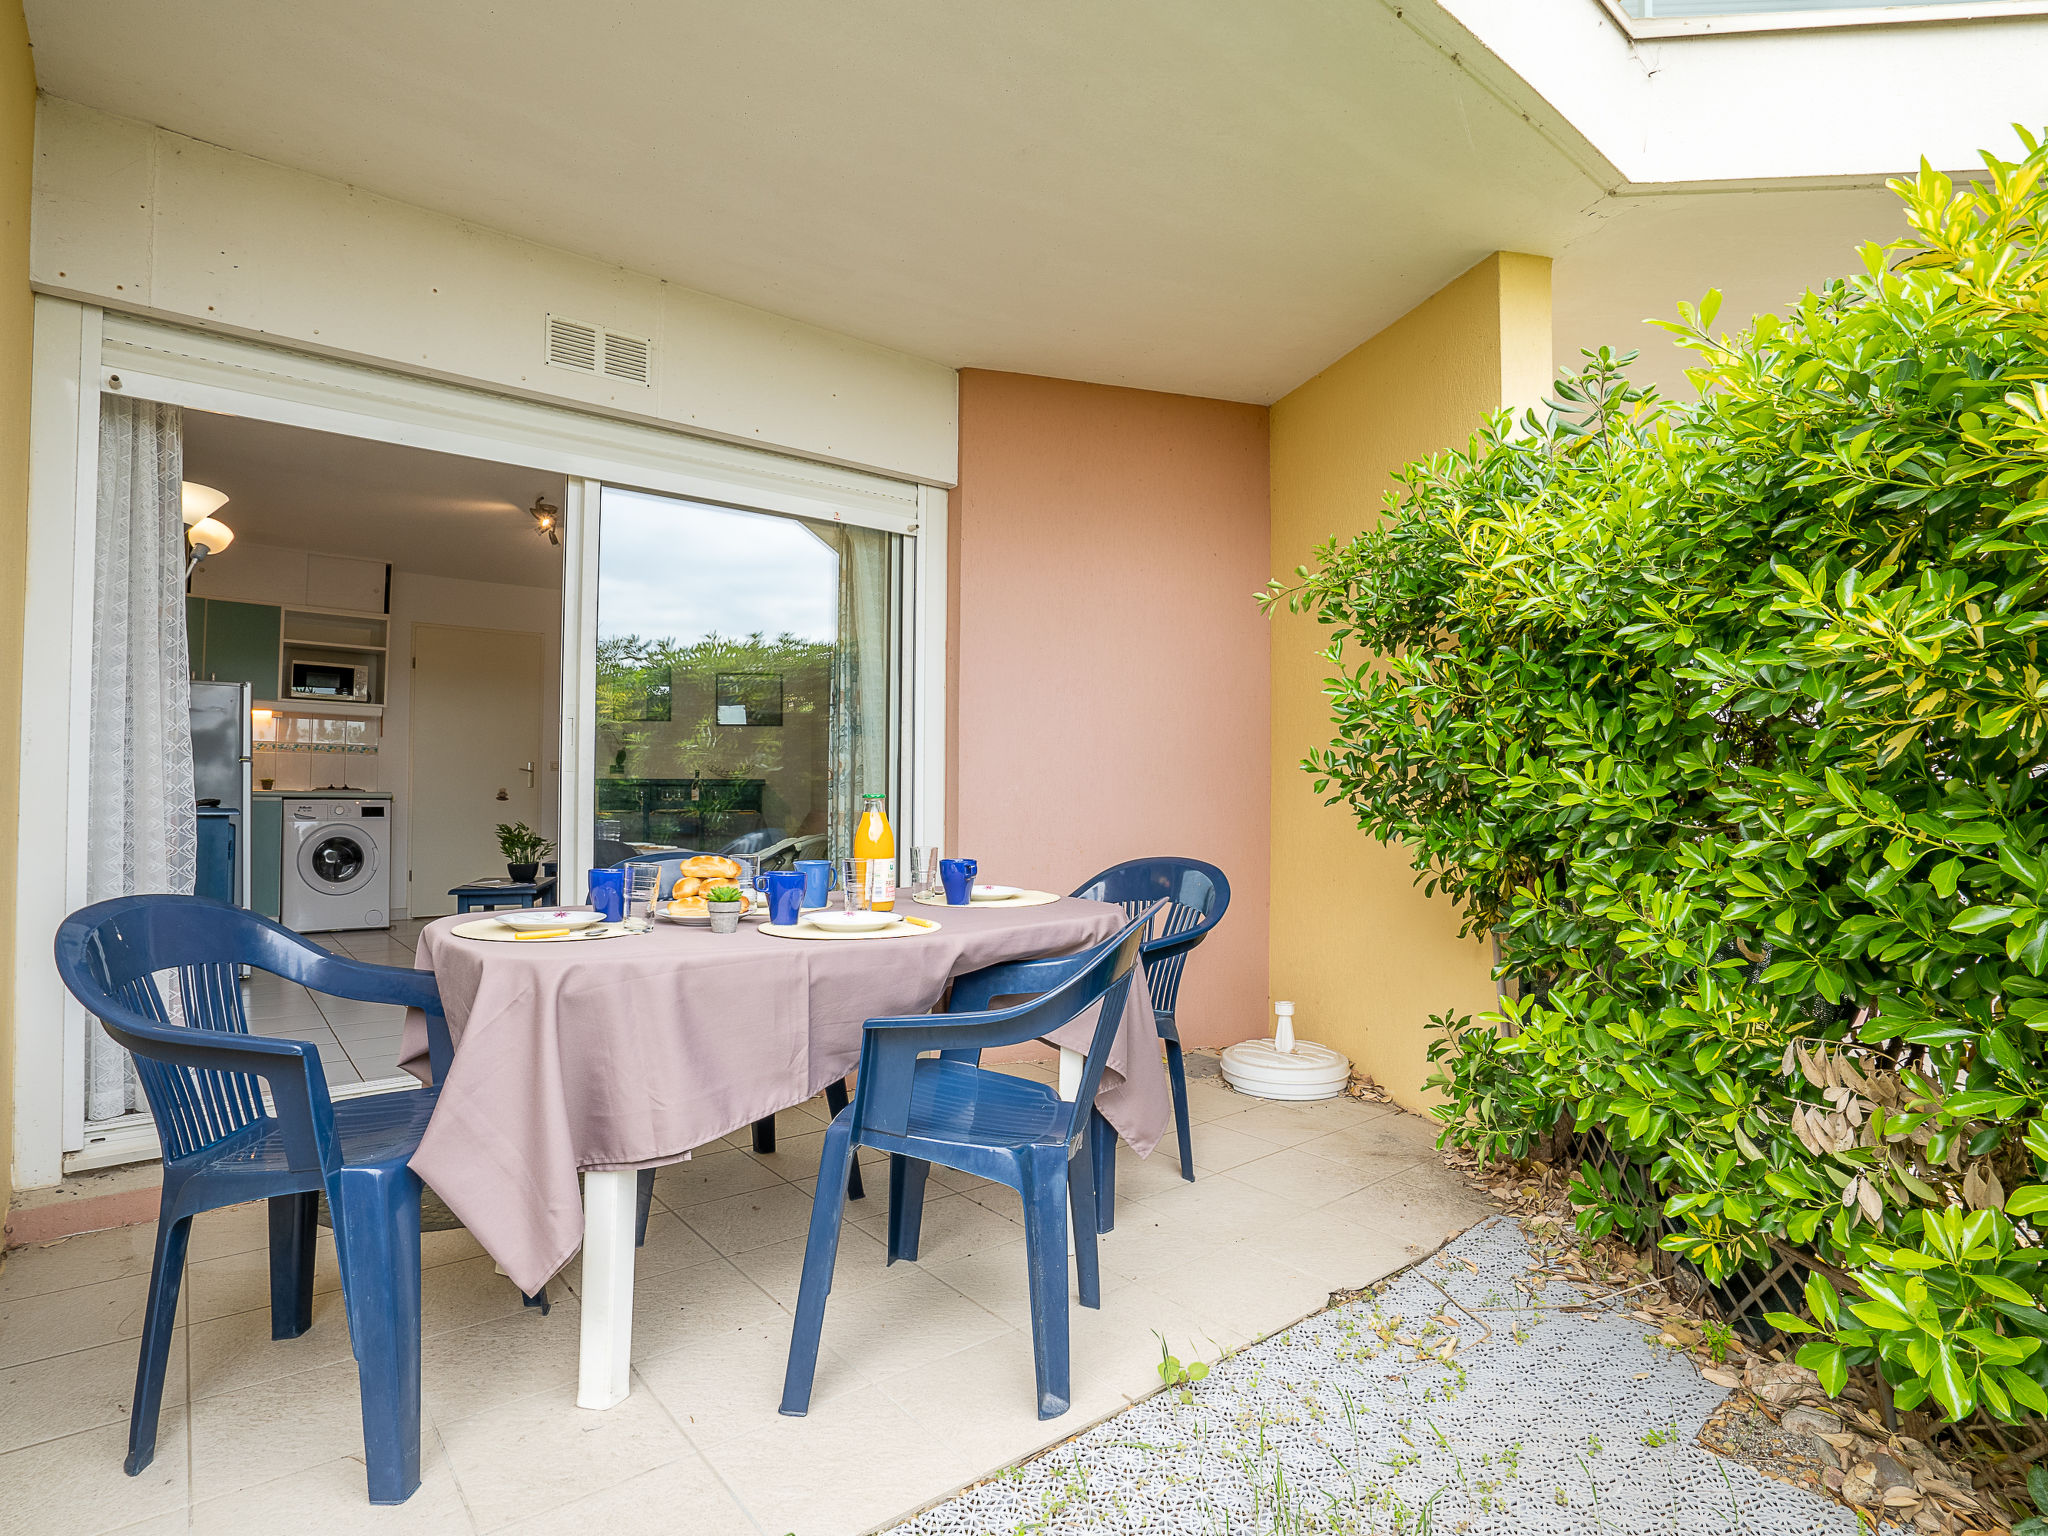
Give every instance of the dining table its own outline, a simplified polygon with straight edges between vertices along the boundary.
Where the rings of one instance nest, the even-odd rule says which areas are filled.
[[[472,918],[439,918],[420,932],[415,965],[435,973],[454,1051],[412,1166],[519,1288],[533,1296],[581,1249],[579,1407],[607,1410],[628,1397],[638,1170],[669,1164],[814,1095],[856,1068],[866,1019],[925,1013],[942,1005],[952,979],[994,964],[1071,953],[1114,936],[1131,920],[1119,906],[1062,896],[1033,905],[901,906],[929,924],[902,937],[810,940],[779,936],[750,921],[732,935],[666,920],[639,934],[557,941],[482,940],[457,933]],[[1142,967],[1135,973],[1094,1106],[1141,1155],[1149,1154],[1170,1122],[1170,1099]],[[1074,1097],[1100,1004],[1050,1035],[1061,1054],[1060,1096]],[[430,1078],[424,1017],[415,1009],[407,1022],[400,1064],[424,1082]]]

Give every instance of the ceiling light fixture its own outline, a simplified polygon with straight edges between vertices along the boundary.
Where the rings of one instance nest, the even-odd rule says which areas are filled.
[[[546,538],[551,545],[559,546],[560,540],[558,532],[559,508],[545,500],[544,496],[537,496],[535,503],[529,510],[529,514],[535,521],[537,533]]]
[[[189,557],[186,575],[189,579],[200,562],[224,550],[232,543],[235,536],[231,528],[213,516],[230,499],[224,492],[202,484],[186,481],[181,483],[182,520],[185,526]]]

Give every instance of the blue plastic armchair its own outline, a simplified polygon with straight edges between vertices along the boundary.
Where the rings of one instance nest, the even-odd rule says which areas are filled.
[[[329,1199],[351,1345],[358,1363],[370,1500],[401,1504],[420,1482],[420,1181],[407,1165],[438,1097],[435,1087],[332,1102],[315,1044],[250,1034],[238,981],[240,966],[251,965],[338,998],[420,1007],[426,1015],[433,1080],[443,1082],[453,1051],[432,973],[367,964],[333,955],[262,916],[203,898],[139,894],[101,902],[70,915],[57,931],[56,962],[66,987],[133,1056],[164,1147],[162,1195],[125,1466],[135,1476],[153,1459],[163,1384],[193,1215],[259,1198],[269,1201],[272,1338],[295,1338],[311,1327],[318,1196]],[[175,1007],[167,1003],[154,978],[161,971],[177,972]]]
[[[1178,989],[1188,952],[1201,943],[1226,913],[1230,898],[1229,882],[1220,869],[1203,861],[1181,857],[1160,857],[1126,861],[1103,871],[1072,893],[1075,897],[1117,904],[1129,915],[1163,902],[1171,903],[1158,932],[1143,944],[1143,963],[1158,1032],[1163,1040],[1174,1109],[1182,1178],[1194,1181],[1185,1069],[1175,1016]],[[1114,1134],[1104,1121],[1096,1126],[1099,1199],[1105,1217],[1100,1230],[1109,1231],[1109,1214],[1113,1210]]]
[[[1070,1406],[1066,1270],[1069,1206],[1073,1212],[1078,1293],[1084,1306],[1100,1306],[1091,1161],[1085,1154],[1094,1096],[1122,1015],[1149,910],[1115,937],[1078,955],[987,968],[971,978],[983,998],[1039,994],[1015,1007],[867,1020],[853,1101],[825,1131],[781,1408],[787,1416],[807,1413],[843,1214],[846,1171],[860,1145],[890,1153],[889,1263],[917,1258],[924,1186],[931,1162],[1005,1184],[1019,1192],[1023,1205],[1039,1418],[1056,1417]],[[980,1051],[1044,1037],[1100,1000],[1102,1004],[1075,1099],[1064,1102],[1048,1084],[980,1068]]]

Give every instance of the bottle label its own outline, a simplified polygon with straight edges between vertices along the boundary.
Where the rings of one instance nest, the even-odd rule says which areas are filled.
[[[869,860],[868,868],[869,904],[877,907],[893,902],[895,883],[894,860],[876,858]]]

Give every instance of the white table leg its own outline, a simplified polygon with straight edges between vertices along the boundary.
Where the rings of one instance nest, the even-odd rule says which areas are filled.
[[[585,1229],[582,1256],[580,1364],[577,1406],[601,1411],[615,1406],[628,1397],[634,1275],[637,1174],[632,1170],[587,1172],[584,1176]]]
[[[1071,1102],[1077,1098],[1086,1058],[1084,1053],[1063,1045],[1060,1048],[1058,1094],[1062,1100]],[[1069,1254],[1073,1254],[1076,1236],[1069,1225]],[[1090,1156],[1089,1151],[1083,1150],[1082,1156]]]

